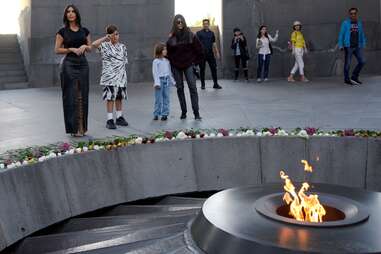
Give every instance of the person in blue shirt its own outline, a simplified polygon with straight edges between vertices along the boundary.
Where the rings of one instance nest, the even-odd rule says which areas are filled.
[[[358,12],[359,12],[357,8],[349,8],[349,18],[343,21],[340,32],[339,37],[338,43],[340,50],[344,50],[345,54],[344,75],[344,80],[345,84],[352,85],[358,85],[362,84],[359,78],[360,73],[365,64],[365,61],[363,55],[363,49],[366,45],[366,39],[364,31],[362,22],[358,19]],[[357,58],[358,63],[353,72],[351,77],[350,75],[350,67],[353,54]]]

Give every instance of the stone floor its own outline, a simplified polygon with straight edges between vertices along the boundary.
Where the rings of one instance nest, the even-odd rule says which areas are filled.
[[[240,82],[235,82],[224,80],[220,82],[224,89],[219,91],[209,88],[199,92],[200,100],[200,112],[203,118],[202,122],[194,121],[189,107],[188,119],[184,121],[179,120],[180,111],[175,89],[172,89],[171,106],[171,114],[168,122],[152,122],[153,98],[153,89],[150,84],[130,84],[128,89],[129,97],[126,115],[130,126],[113,131],[105,129],[105,109],[100,97],[101,91],[98,86],[92,86],[90,95],[89,118],[89,130],[87,138],[101,138],[116,135],[147,134],[160,130],[171,130],[185,128],[205,128],[276,127],[280,126],[286,129],[310,126],[326,129],[361,128],[368,129],[380,129],[381,119],[381,76],[364,78],[365,85],[358,87],[351,87],[343,85],[341,79],[332,78],[314,80],[307,84],[299,83],[291,84],[281,80],[274,80],[264,84]],[[64,130],[61,95],[60,88],[49,88],[45,89],[33,89],[0,91],[0,153],[8,150],[27,146],[48,144],[60,141],[72,141],[71,137],[65,134]]]

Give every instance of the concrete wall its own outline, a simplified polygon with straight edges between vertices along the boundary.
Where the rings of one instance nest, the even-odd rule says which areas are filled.
[[[29,77],[30,65],[30,50],[31,28],[31,0],[21,0],[21,8],[19,17],[20,31],[18,37],[19,42],[20,44],[20,48],[22,53],[26,71]]]
[[[366,35],[369,43],[365,55],[368,63],[363,73],[380,74],[381,66],[377,63],[381,55],[380,0],[322,0],[318,1],[310,0],[248,0],[244,1],[228,0],[223,0],[224,48],[224,74],[227,78],[232,76],[233,64],[230,47],[233,28],[238,26],[245,33],[249,42],[252,59],[249,64],[251,76],[256,75],[256,57],[255,40],[260,24],[267,24],[272,35],[276,30],[280,29],[280,40],[273,44],[276,48],[272,60],[270,75],[274,77],[286,77],[291,69],[293,62],[290,52],[286,51],[292,27],[292,23],[298,19],[304,24],[303,28],[306,39],[311,52],[306,58],[306,73],[310,76],[324,76],[341,75],[343,71],[343,53],[335,49],[341,21],[347,17],[347,10],[354,6],[359,8],[361,18],[364,22]]]
[[[268,183],[279,183],[279,191],[283,190],[278,171],[283,170],[295,181],[304,181],[333,184],[366,189],[373,191],[381,191],[381,169],[380,165],[381,139],[351,138],[310,138],[272,137],[268,138],[242,137],[167,142],[147,145],[137,145],[113,151],[99,151],[57,158],[33,165],[0,172],[0,250],[34,232],[65,219],[102,208],[136,200],[172,194],[223,189],[251,185],[256,186]],[[305,177],[300,159],[308,159],[316,171],[312,174]]]
[[[30,57],[30,82],[32,87],[41,87],[55,85],[59,84],[58,65],[61,57],[54,55],[54,42],[56,33],[62,25],[62,21],[63,11],[66,5],[70,3],[77,5],[81,13],[83,26],[87,27],[90,31],[93,39],[104,35],[104,29],[109,24],[115,24],[119,27],[122,41],[127,43],[130,63],[128,66],[129,80],[134,82],[152,79],[151,66],[154,44],[158,41],[165,41],[169,33],[174,11],[174,5],[173,0],[77,0],[70,1],[64,0],[32,0],[31,24]],[[100,75],[101,67],[100,58],[95,52],[88,56],[90,67],[91,84],[97,84]],[[22,27],[27,24],[21,24]]]

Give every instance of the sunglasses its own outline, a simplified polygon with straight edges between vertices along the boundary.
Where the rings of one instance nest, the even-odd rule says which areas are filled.
[[[185,23],[181,20],[178,20],[177,19],[176,24],[182,24]]]

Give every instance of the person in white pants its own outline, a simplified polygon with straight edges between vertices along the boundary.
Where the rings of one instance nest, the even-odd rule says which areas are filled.
[[[301,22],[297,21],[295,21],[293,25],[293,30],[294,30],[291,35],[291,39],[292,53],[294,55],[295,59],[295,63],[288,78],[289,83],[290,82],[295,82],[295,81],[294,77],[298,69],[300,74],[302,83],[303,82],[308,82],[309,80],[305,77],[304,70],[304,62],[303,57],[306,52],[307,54],[307,49],[304,37],[301,31],[302,26]]]

